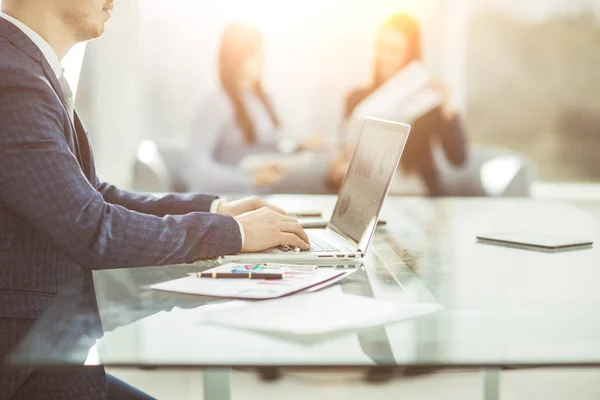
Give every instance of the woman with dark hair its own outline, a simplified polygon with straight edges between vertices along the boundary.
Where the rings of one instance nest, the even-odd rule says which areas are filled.
[[[459,166],[466,161],[467,147],[465,135],[460,119],[449,105],[449,97],[443,86],[431,79],[421,60],[421,34],[417,21],[409,15],[401,14],[389,19],[381,28],[378,39],[372,83],[367,87],[356,90],[346,97],[345,120],[349,125],[352,120],[359,120],[365,116],[370,115],[399,120],[411,124],[412,128],[401,161],[398,178],[409,181],[412,176],[417,186],[416,193],[440,196],[446,193],[434,160],[434,143],[440,143],[446,158],[452,165]],[[341,183],[350,151],[340,154],[338,160],[331,165],[329,180],[333,187]]]
[[[207,98],[194,119],[189,153],[191,166],[189,180],[193,190],[207,190],[223,193],[249,193],[261,191],[279,182],[285,175],[284,169],[277,164],[262,164],[249,168],[242,168],[239,164],[246,156],[281,152],[290,141],[281,140],[281,124],[272,104],[262,85],[262,77],[264,58],[261,33],[253,26],[243,23],[235,23],[228,26],[223,33],[220,45],[218,62],[219,76],[221,87]],[[313,140],[295,147],[302,149],[312,149]]]

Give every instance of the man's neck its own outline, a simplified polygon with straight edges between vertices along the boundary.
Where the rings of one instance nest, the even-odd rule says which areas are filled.
[[[76,43],[76,41],[68,30],[64,23],[49,10],[38,6],[33,5],[14,7],[7,5],[2,5],[2,12],[18,20],[40,35],[52,48],[61,61],[67,53]]]

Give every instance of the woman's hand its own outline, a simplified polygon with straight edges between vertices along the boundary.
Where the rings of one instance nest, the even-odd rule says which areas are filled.
[[[354,150],[354,148],[349,146],[335,156],[329,165],[326,178],[329,186],[334,189],[339,189],[347,172]]]
[[[285,177],[286,173],[285,169],[279,165],[275,164],[270,164],[257,168],[252,171],[253,177],[253,182],[255,186],[260,187],[264,187],[271,186],[278,183]]]
[[[450,92],[448,88],[442,81],[436,79],[432,79],[430,83],[431,87],[441,95],[442,101],[441,109],[444,117],[448,120],[452,119],[456,117],[456,113],[451,104],[451,97]]]
[[[299,145],[299,150],[308,151],[322,151],[334,148],[335,143],[329,138],[325,135],[320,133],[315,133],[302,140]]]

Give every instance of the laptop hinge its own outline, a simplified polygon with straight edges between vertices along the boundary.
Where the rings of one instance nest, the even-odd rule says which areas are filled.
[[[358,248],[358,245],[352,242],[342,235],[335,230],[330,228],[327,228],[327,230],[335,234],[336,238],[343,242],[347,247],[356,249],[354,253],[358,253],[362,254],[362,250]]]

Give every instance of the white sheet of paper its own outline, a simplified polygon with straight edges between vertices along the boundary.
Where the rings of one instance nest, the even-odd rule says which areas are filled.
[[[355,270],[342,270],[331,268],[319,268],[314,271],[304,271],[283,267],[278,269],[261,271],[270,272],[284,273],[284,279],[278,280],[240,279],[221,279],[201,278],[194,276],[190,276],[156,284],[149,286],[153,289],[181,293],[218,297],[246,299],[269,299],[276,298],[305,289],[317,284],[331,280],[331,285],[337,281],[334,277],[341,276]],[[242,265],[238,263],[230,263],[205,271],[209,272],[230,272],[234,267]]]
[[[352,114],[342,129],[342,142],[346,144],[355,144],[363,127],[365,117],[372,116],[412,124],[416,118],[441,105],[443,101],[441,94],[431,87],[431,77],[423,62],[413,61],[387,81],[359,104],[354,110]]]
[[[357,365],[373,365],[374,361],[363,351],[357,335],[345,335],[332,340],[316,341],[309,344],[285,340],[275,340],[269,335],[254,331],[246,331],[220,326],[198,323],[204,314],[221,312],[238,307],[251,302],[239,301],[230,301],[226,303],[210,304],[190,309],[174,308],[170,311],[162,311],[130,324],[119,327],[112,331],[106,332],[97,345],[101,358],[94,354],[88,358],[90,365],[98,365],[111,362],[118,363],[127,358],[134,358],[143,363],[152,364],[168,355],[172,364],[187,365],[210,364],[219,365],[256,364],[259,360],[272,365],[314,365],[316,360],[334,360],[340,364]],[[137,338],[136,345],[121,348],[122,343],[131,340]],[[120,348],[118,351],[108,349]]]
[[[408,65],[382,85],[373,93],[356,107],[351,118],[363,118],[375,113],[381,116],[401,118],[403,122],[411,121],[416,115],[420,115],[436,106],[441,104],[441,95],[435,90],[431,88],[431,77],[423,62],[414,61]]]
[[[299,335],[312,335],[329,333],[348,330],[353,330],[390,323],[430,313],[439,310],[442,306],[432,303],[397,303],[359,296],[344,294],[335,288],[331,288],[317,293],[301,294],[281,299],[255,303],[245,303],[238,306],[212,313],[205,313],[200,322],[255,331],[272,332]]]

